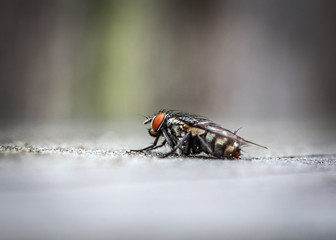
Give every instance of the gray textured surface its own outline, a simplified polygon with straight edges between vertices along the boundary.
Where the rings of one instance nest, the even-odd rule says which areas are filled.
[[[334,135],[322,127],[301,126],[261,125],[256,128],[242,131],[242,136],[268,146],[270,150],[266,151],[255,147],[247,148],[243,158],[238,161],[172,157],[164,160],[152,155],[126,153],[126,149],[145,146],[152,140],[144,131],[141,125],[132,132],[125,131],[111,127],[84,127],[44,126],[3,130],[1,135],[0,158],[0,239],[218,239],[336,239],[336,156]]]

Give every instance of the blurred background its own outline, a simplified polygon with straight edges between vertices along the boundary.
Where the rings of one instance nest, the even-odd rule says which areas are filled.
[[[46,0],[3,0],[0,4],[0,120],[2,124],[18,124],[37,121],[75,121],[79,120],[106,121],[132,118],[138,114],[151,114],[161,108],[170,108],[214,116],[247,119],[307,119],[321,122],[335,119],[336,53],[336,1],[271,1],[267,0],[245,1],[241,0],[205,1],[166,1],[148,0],[134,1]]]
[[[217,239],[336,239],[336,151],[336,93],[336,1],[318,0],[178,0],[0,0],[0,239],[7,239]],[[252,146],[243,152],[242,161],[219,161],[194,157],[159,159],[155,155],[131,154],[124,150],[143,148],[153,141],[142,124],[144,115],[150,115],[163,107],[202,114],[231,130],[244,127],[239,133],[242,137],[268,147],[268,150]],[[168,152],[168,147],[157,151]]]

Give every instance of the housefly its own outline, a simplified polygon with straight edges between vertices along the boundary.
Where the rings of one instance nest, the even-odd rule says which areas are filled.
[[[148,129],[149,135],[155,138],[154,143],[145,148],[136,151],[150,151],[162,147],[167,144],[171,147],[171,150],[162,156],[165,157],[177,152],[181,155],[186,156],[193,154],[205,153],[212,157],[221,158],[229,158],[234,159],[240,157],[242,147],[251,144],[267,149],[266,147],[244,139],[236,134],[238,130],[233,132],[222,127],[210,120],[202,116],[182,112],[171,110],[161,110],[152,116],[147,118],[144,124],[151,124],[150,128]],[[160,138],[163,138],[162,144],[158,144]]]

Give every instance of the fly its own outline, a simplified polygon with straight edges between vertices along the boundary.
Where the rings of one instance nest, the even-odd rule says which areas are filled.
[[[202,116],[177,111],[169,110],[161,110],[152,117],[148,117],[144,123],[145,124],[151,123],[151,126],[148,130],[150,136],[155,137],[154,143],[145,148],[136,151],[150,151],[162,147],[167,144],[171,147],[171,150],[163,155],[164,158],[178,151],[181,155],[186,156],[193,154],[205,153],[212,157],[221,158],[228,158],[235,159],[240,156],[242,147],[251,144],[267,149],[266,147],[244,139],[236,134],[239,129],[237,131],[233,132],[222,127],[210,120]],[[162,144],[158,144],[160,138],[163,138]]]

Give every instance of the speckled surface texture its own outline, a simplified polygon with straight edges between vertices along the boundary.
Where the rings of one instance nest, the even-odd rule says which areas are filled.
[[[174,156],[164,159],[159,158],[157,154],[138,154],[126,152],[128,149],[144,147],[153,140],[147,135],[143,126],[137,125],[127,131],[117,125],[107,126],[82,126],[46,125],[35,127],[2,129],[0,141],[0,235],[2,239],[336,239],[336,143],[334,133],[329,131],[322,126],[278,124],[262,124],[241,130],[242,136],[269,147],[269,150],[252,147],[248,148],[240,160],[219,160],[200,157],[189,157],[185,158]],[[164,148],[157,151],[162,152],[168,150]]]

